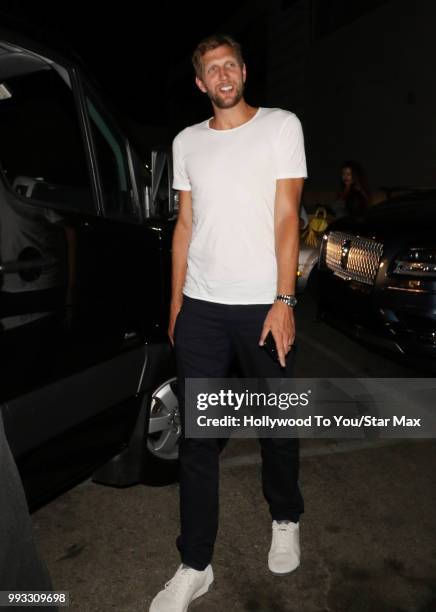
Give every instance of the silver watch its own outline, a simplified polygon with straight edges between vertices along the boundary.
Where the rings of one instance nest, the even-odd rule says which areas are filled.
[[[281,301],[288,305],[291,309],[295,307],[297,303],[297,299],[294,295],[278,294],[276,297],[276,301]]]

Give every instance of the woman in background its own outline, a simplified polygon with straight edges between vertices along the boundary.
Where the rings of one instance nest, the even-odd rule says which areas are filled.
[[[347,216],[360,216],[366,212],[369,206],[371,197],[366,175],[361,165],[356,161],[350,160],[344,162],[341,167],[341,188],[336,201],[333,205],[333,209],[336,217]]]

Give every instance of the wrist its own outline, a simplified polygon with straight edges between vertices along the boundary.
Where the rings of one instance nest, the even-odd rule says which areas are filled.
[[[296,306],[297,302],[297,299],[293,293],[277,293],[275,300],[276,303],[282,303],[288,307],[292,309]]]

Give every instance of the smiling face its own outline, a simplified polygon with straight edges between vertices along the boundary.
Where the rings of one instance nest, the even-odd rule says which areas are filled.
[[[202,73],[201,77],[196,76],[196,83],[200,90],[208,95],[215,107],[222,109],[231,108],[237,105],[243,96],[244,86],[246,75],[245,65],[241,66],[232,48],[228,46],[224,45],[216,48],[205,53],[202,58]]]

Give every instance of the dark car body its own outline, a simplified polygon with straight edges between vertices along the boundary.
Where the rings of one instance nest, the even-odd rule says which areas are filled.
[[[16,459],[30,504],[35,506],[99,468],[96,477],[103,482],[125,485],[142,480],[148,459],[145,442],[150,416],[150,404],[153,391],[174,375],[173,361],[166,333],[169,293],[171,237],[174,221],[151,206],[142,162],[83,69],[75,60],[13,33],[0,30],[0,403],[9,443]]]
[[[322,241],[319,264],[319,308],[322,315],[345,331],[380,348],[405,359],[412,365],[424,370],[434,370],[436,366],[436,237],[434,226],[436,219],[436,191],[429,190],[413,193],[389,200],[374,207],[365,217],[354,219],[346,217],[331,224]]]

